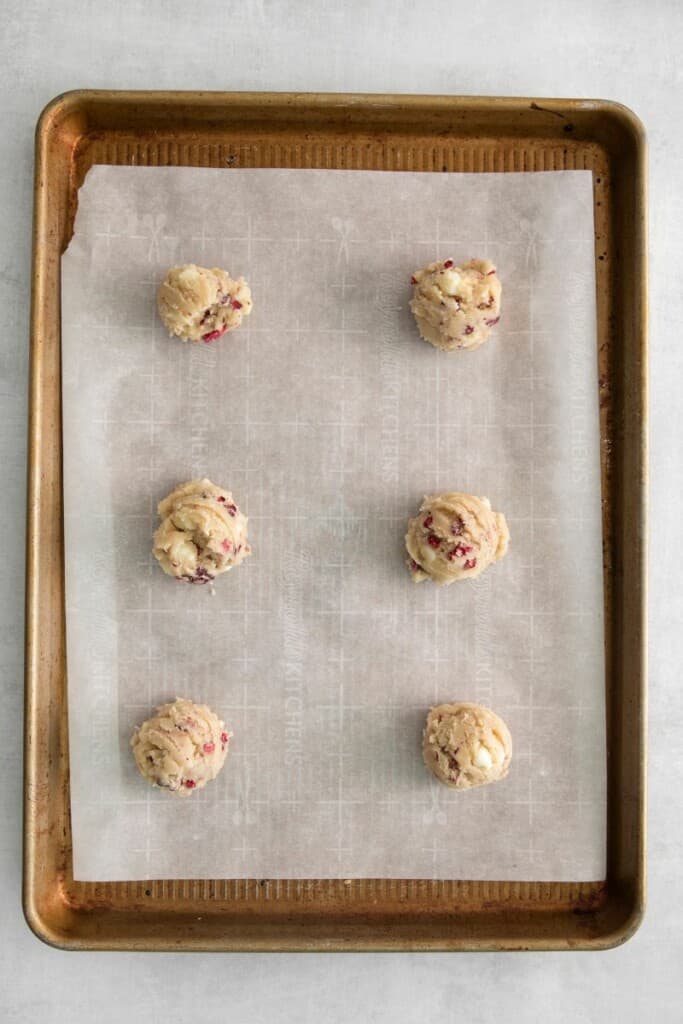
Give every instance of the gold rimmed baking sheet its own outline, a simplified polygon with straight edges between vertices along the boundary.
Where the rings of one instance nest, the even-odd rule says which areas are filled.
[[[437,949],[600,948],[625,939],[637,926],[644,899],[644,736],[645,212],[644,141],[638,121],[621,106],[600,102],[418,97],[80,92],[53,101],[40,120],[37,143],[32,345],[27,611],[25,909],[33,929],[47,940],[68,948],[211,949]],[[426,881],[370,879],[319,881],[225,880],[74,883],[70,850],[62,530],[59,263],[70,236],[78,189],[89,167],[96,163],[220,167],[307,167],[454,172],[584,169],[593,171],[594,189],[603,508],[608,776],[608,877],[594,883]]]

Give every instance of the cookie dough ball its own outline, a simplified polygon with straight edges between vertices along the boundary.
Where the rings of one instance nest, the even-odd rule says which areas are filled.
[[[167,789],[180,796],[186,796],[203,787],[217,776],[223,766],[227,754],[230,736],[223,723],[208,707],[178,697],[174,702],[159,706],[155,715],[135,729],[130,743],[139,772],[154,785]]]
[[[431,263],[414,274],[411,280],[415,290],[410,305],[422,338],[438,348],[448,351],[459,349],[472,350],[484,343],[500,317],[501,283],[490,260],[473,259],[457,267],[452,259]]]
[[[459,579],[473,579],[506,554],[509,541],[509,533],[504,514],[493,512],[488,498],[454,492],[425,497],[417,516],[409,520],[405,541],[409,557],[407,564],[415,583],[429,578],[439,585],[449,585]]]
[[[242,562],[252,552],[247,537],[247,517],[241,513],[230,492],[205,479],[188,482],[180,486],[158,504],[158,514],[163,521],[154,534],[153,552],[165,573],[179,580],[200,584],[206,583]]]
[[[471,703],[440,704],[429,712],[423,736],[423,756],[426,765],[438,780],[451,788],[464,789],[499,781],[507,775],[511,758],[512,744],[510,733],[504,722],[490,709]]]
[[[251,291],[242,277],[234,281],[227,272],[218,268],[207,269],[192,263],[171,268],[160,286],[157,297],[159,314],[170,334],[194,343],[214,341],[228,331],[239,327],[243,318],[250,313],[252,306]]]

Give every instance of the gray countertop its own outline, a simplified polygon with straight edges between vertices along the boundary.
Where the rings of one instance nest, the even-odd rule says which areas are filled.
[[[683,489],[683,406],[678,395],[683,374],[681,266],[683,259],[683,136],[682,91],[683,13],[678,0],[606,0],[478,2],[435,0],[428,4],[350,0],[344,5],[308,0],[279,4],[266,0],[188,5],[166,0],[136,0],[121,7],[110,2],[5,0],[0,38],[0,89],[2,97],[0,306],[5,324],[0,350],[0,504],[5,548],[1,578],[0,735],[5,775],[0,790],[0,963],[2,1019],[10,1022],[119,1021],[212,1019],[241,1021],[418,1022],[434,1015],[476,1023],[501,1020],[570,1022],[641,1021],[649,1013],[660,1023],[680,1020],[682,933],[676,914],[683,896],[678,870],[683,834],[680,794],[683,783],[679,667],[683,646],[683,592],[675,581],[683,575],[677,500]],[[23,685],[23,563],[29,286],[33,132],[37,115],[53,95],[76,87],[446,93],[610,98],[631,106],[647,126],[650,149],[651,403],[650,738],[649,893],[647,917],[636,936],[623,947],[606,953],[544,954],[287,955],[77,954],[51,950],[30,934],[21,913],[21,736]]]

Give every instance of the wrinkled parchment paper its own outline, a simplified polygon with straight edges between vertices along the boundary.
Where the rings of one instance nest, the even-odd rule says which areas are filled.
[[[591,173],[470,174],[124,168],[93,167],[80,193],[75,235],[63,259],[63,374],[69,708],[74,873],[78,880],[220,877],[374,877],[589,880],[604,877],[605,819],[604,666]],[[165,577],[150,554],[158,501],[180,482],[205,475],[231,490],[248,516],[253,557],[209,588],[183,586]],[[478,580],[444,588],[413,584],[404,566],[403,532],[424,494],[445,488],[486,495],[509,518],[510,554]],[[180,695],[210,704],[234,733],[231,754],[217,781],[183,801],[151,788],[137,775],[129,749],[130,732],[160,703]],[[474,353],[443,354],[420,340],[408,309],[410,273],[433,258],[494,259],[503,283],[502,320],[488,344]],[[462,794],[433,782],[421,763],[419,734],[429,705],[454,699],[485,703],[505,718],[514,739],[513,763],[507,781]],[[194,347],[169,339],[155,311],[155,290],[169,265],[192,261],[248,278],[255,309],[242,328],[215,344]]]

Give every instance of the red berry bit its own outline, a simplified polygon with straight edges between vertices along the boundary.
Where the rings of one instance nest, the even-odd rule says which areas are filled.
[[[415,560],[411,558],[409,564],[409,568],[412,573],[423,572],[422,566],[418,564]]]
[[[230,541],[226,539],[224,539],[221,543],[222,550],[227,553],[231,550],[231,546],[232,546]]]
[[[413,274],[410,279],[410,283],[413,285],[416,285],[417,283],[417,279]]]
[[[222,750],[224,750],[228,742],[229,737],[228,736],[227,732],[222,732],[220,737],[221,741],[221,746]]]
[[[474,327],[470,325],[467,325],[463,333],[465,336],[470,335],[475,332],[474,331]]]
[[[203,744],[203,752],[208,755],[214,752],[215,748],[215,743],[211,742]]]
[[[432,548],[437,549],[441,546],[441,539],[436,535],[432,533],[428,535],[427,540],[428,543]]]
[[[462,542],[458,542],[453,550],[453,554],[457,557],[462,557],[468,555],[474,548],[470,545],[465,544]]]
[[[227,500],[223,495],[219,495],[216,500],[220,503],[226,504],[225,505],[226,510],[231,517],[235,517],[238,510],[235,504],[227,501]]]
[[[231,299],[230,303],[230,307],[235,310],[238,310],[242,308],[242,304],[239,300],[235,299]]]
[[[432,525],[433,521],[433,517],[429,514],[425,519],[423,523],[423,525],[425,529],[429,529]]]
[[[214,341],[221,337],[227,330],[227,325],[220,329],[208,332],[202,336],[202,340],[207,343]]]
[[[464,522],[458,515],[451,524],[451,533],[456,536],[460,536],[463,532],[464,526]]]
[[[495,326],[499,321],[500,317],[494,317],[496,318],[486,319],[484,320],[486,326],[491,327]]]
[[[474,569],[477,564],[477,559],[473,558],[466,561],[464,564],[463,568],[467,570],[468,569]]]
[[[191,779],[186,779],[188,780],[185,780],[184,784],[187,789],[192,789],[196,787],[196,783],[195,781]]]
[[[449,259],[443,262],[444,269],[448,269],[452,267],[454,264],[452,259]]]

